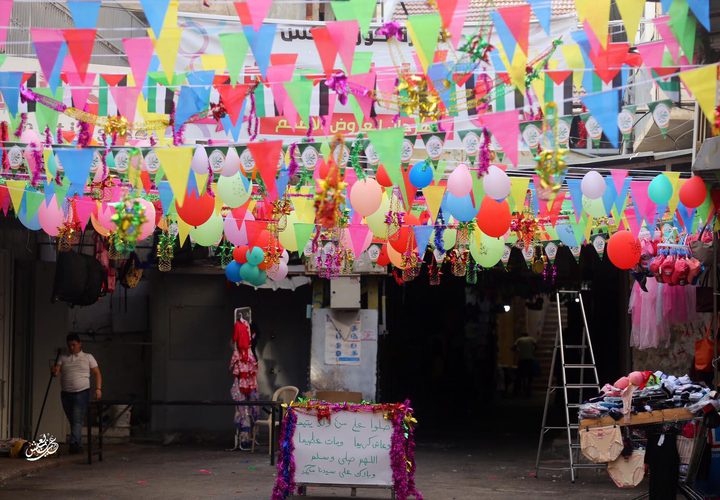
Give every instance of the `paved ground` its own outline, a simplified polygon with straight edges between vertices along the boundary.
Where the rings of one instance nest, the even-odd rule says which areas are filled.
[[[275,468],[270,466],[266,454],[222,451],[219,446],[162,446],[130,444],[107,449],[104,462],[89,466],[70,457],[50,458],[41,470],[23,471],[26,476],[3,480],[16,461],[0,458],[0,498],[47,499],[207,499],[265,500],[269,498],[274,482]],[[645,484],[631,491],[617,489],[604,471],[584,471],[574,485],[566,478],[546,473],[535,479],[534,468],[539,410],[535,408],[522,409],[511,404],[486,412],[473,423],[458,416],[441,436],[419,432],[417,455],[417,484],[427,500],[517,499],[523,497],[530,499],[564,497],[570,499],[629,499],[646,490]],[[308,499],[331,498],[349,498],[349,489],[310,488]],[[358,498],[390,499],[389,492],[376,490],[358,490]],[[62,462],[60,467],[47,467]]]

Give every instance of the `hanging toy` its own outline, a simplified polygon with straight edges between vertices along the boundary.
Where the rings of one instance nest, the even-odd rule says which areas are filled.
[[[174,256],[174,245],[175,237],[166,229],[160,234],[156,251],[156,256],[158,260],[158,270],[161,272],[169,272],[172,268],[172,260]]]
[[[543,137],[545,137],[546,148],[539,152],[535,159],[537,163],[536,171],[540,179],[540,185],[537,190],[538,196],[541,200],[547,201],[556,193],[560,190],[563,181],[567,166],[564,156],[567,150],[560,147],[557,139],[558,117],[557,107],[555,103],[551,102],[546,105],[545,110],[543,124]]]
[[[126,253],[134,250],[137,240],[140,235],[140,230],[143,223],[146,222],[145,209],[138,199],[132,199],[127,195],[123,201],[113,204],[115,207],[115,211],[110,220],[118,227],[112,236],[113,243],[116,251],[120,253]]]

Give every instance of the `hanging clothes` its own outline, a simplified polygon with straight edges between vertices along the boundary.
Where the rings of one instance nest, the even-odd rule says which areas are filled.
[[[249,324],[243,318],[235,322],[233,334],[233,352],[230,362],[230,370],[233,375],[233,383],[231,389],[231,397],[235,401],[257,400],[257,378],[258,364],[252,349],[252,331]],[[236,406],[234,420],[235,425],[239,435],[241,448],[249,448],[251,444],[253,423],[257,418],[257,408],[248,406]]]

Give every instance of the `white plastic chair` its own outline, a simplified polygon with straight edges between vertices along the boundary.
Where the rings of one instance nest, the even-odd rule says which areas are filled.
[[[272,400],[288,404],[294,401],[300,390],[294,386],[283,386],[276,390],[272,396]],[[259,426],[267,427],[268,431],[268,453],[271,453],[274,432],[270,432],[271,421],[269,416],[264,419],[259,419],[254,422],[252,436],[252,443],[251,452],[254,452],[255,448],[257,432]],[[277,420],[274,425],[279,426],[279,422]]]

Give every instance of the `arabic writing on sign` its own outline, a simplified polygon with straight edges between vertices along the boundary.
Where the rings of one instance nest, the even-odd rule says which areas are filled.
[[[314,414],[297,411],[296,429],[293,438],[296,467],[296,480],[301,483],[392,485],[392,473],[390,465],[390,453],[392,430],[392,423],[381,414],[341,411],[333,413],[329,421],[325,419],[318,421]]]
[[[290,28],[280,31],[280,39],[286,42],[291,42],[294,40],[313,40],[313,36],[310,29],[298,28]],[[370,46],[377,42],[387,43],[387,37],[383,35],[377,35],[373,29],[364,34],[358,32],[356,43],[356,45],[361,45]],[[398,41],[403,42],[408,42],[407,32],[406,27],[401,27],[397,36]],[[412,41],[408,44],[412,47]]]
[[[50,434],[42,434],[39,440],[30,442],[25,452],[26,461],[35,461],[53,454],[57,452],[59,447],[55,437]]]

